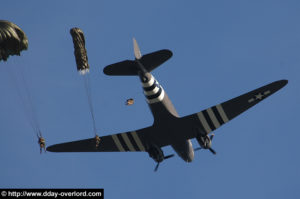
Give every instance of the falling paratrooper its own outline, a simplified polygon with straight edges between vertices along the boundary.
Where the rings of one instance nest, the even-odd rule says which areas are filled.
[[[23,50],[27,50],[28,46],[28,41],[27,37],[21,28],[19,27],[15,24],[11,22],[4,20],[0,20],[0,60],[7,61],[8,57],[13,55],[17,55],[20,56],[20,52]]]
[[[26,35],[24,31],[20,27],[13,23],[9,21],[5,20],[0,20],[0,60],[6,61],[11,56],[16,55],[20,56],[21,51],[28,49],[28,40]],[[32,105],[30,94],[25,81],[23,74],[21,72],[22,76],[21,81],[22,81],[22,85],[25,89],[25,95],[24,97],[19,89],[19,95],[22,101],[24,108],[26,114],[30,124],[38,137],[38,143],[40,147],[40,152],[41,154],[43,149],[46,153],[46,144],[45,140],[42,136],[40,131],[38,122],[35,115],[34,108]],[[15,82],[17,86],[18,88],[18,82]],[[13,70],[10,72],[14,72]]]
[[[96,148],[98,148],[101,140],[101,139],[96,133],[95,140],[95,144]]]
[[[134,99],[132,98],[128,99],[127,99],[125,104],[128,106],[135,104],[134,103]]]
[[[88,99],[89,106],[92,119],[93,123],[93,127],[95,135],[95,144],[96,148],[98,148],[100,143],[100,138],[97,134],[94,112],[92,101],[90,83],[89,77],[87,73],[89,73],[89,66],[88,62],[87,51],[85,47],[85,40],[83,31],[79,28],[75,27],[69,30],[72,37],[74,46],[74,53],[77,67],[77,71],[83,76],[86,92]]]
[[[38,143],[40,146],[40,152],[41,154],[43,149],[46,154],[46,143],[44,138],[42,137],[41,132],[39,136],[38,134]]]

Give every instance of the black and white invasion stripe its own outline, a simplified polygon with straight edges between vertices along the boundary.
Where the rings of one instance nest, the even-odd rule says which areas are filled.
[[[229,121],[229,120],[221,104],[214,106],[205,110],[201,112],[197,113],[198,118],[200,122],[204,128],[207,134],[221,126],[223,124]]]
[[[136,131],[131,131],[133,132],[130,132],[118,134],[111,135],[114,142],[119,151],[146,151],[145,148]]]
[[[151,75],[150,80],[149,80],[146,82],[142,82],[144,93],[145,96],[148,103],[151,104],[159,102],[163,100],[164,96],[165,93],[163,88],[162,87],[155,78]]]

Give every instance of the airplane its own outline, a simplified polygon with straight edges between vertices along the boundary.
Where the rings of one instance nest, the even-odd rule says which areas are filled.
[[[171,146],[180,158],[187,162],[192,162],[194,158],[194,151],[201,149],[206,149],[215,154],[215,150],[211,148],[213,136],[212,132],[224,124],[228,122],[240,114],[276,92],[287,84],[288,80],[279,80],[222,103],[216,105],[197,113],[182,117],[179,116],[167,94],[163,88],[150,72],[172,57],[172,52],[166,49],[157,51],[144,55],[141,54],[139,47],[135,39],[133,38],[135,60],[127,60],[106,66],[103,70],[104,74],[112,76],[139,76],[145,97],[154,118],[154,122],[152,126],[133,131],[103,136],[97,139],[93,138],[52,145],[47,148],[47,151],[56,152],[147,152],[152,159],[157,163],[154,170],[155,172],[163,160],[173,157],[174,154],[165,156],[161,148],[167,146]],[[201,147],[194,149],[190,140],[195,138]]]

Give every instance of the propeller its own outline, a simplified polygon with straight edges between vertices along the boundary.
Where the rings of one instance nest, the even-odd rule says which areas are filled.
[[[170,154],[172,155],[165,156],[164,159],[168,159],[175,156],[173,155],[175,154]]]
[[[158,162],[154,170],[155,173],[158,169],[160,162]]]
[[[215,155],[216,155],[216,151],[214,150],[210,147],[211,148],[207,148]],[[209,138],[211,143],[212,139],[213,141],[214,135],[214,134],[211,134]],[[196,151],[203,149],[202,147],[198,147],[193,150]]]
[[[170,154],[172,155],[165,156],[164,158],[165,159],[163,160],[168,159],[175,156],[173,155],[175,154]],[[160,162],[158,162],[154,170],[156,172],[157,171],[160,164]]]
[[[216,151],[211,148],[209,148],[210,151],[215,155],[216,155]],[[211,134],[210,137],[211,142],[212,141],[214,137],[214,134]]]
[[[215,155],[216,155],[215,149],[214,151],[212,148],[211,148],[208,149]]]
[[[208,148],[215,156],[216,154],[216,153],[214,149],[210,148]],[[202,149],[204,148],[199,147],[197,148],[195,148],[194,151],[197,151]]]

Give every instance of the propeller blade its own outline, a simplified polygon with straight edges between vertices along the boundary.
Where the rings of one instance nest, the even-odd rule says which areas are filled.
[[[216,155],[215,149],[214,151],[212,148],[211,148],[208,149],[215,155]]]
[[[170,154],[172,155],[165,156],[164,159],[168,159],[169,158],[174,157],[174,154]]]
[[[160,163],[158,162],[154,170],[156,172],[158,169]]]
[[[210,139],[212,141],[214,137],[214,134],[211,134]]]

